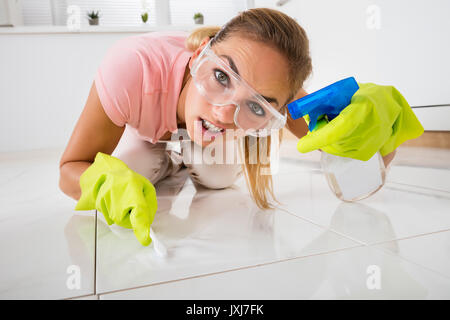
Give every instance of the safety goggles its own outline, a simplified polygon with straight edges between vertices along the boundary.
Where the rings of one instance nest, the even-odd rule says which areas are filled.
[[[234,121],[236,126],[244,130],[248,134],[259,137],[270,135],[271,130],[281,129],[286,124],[286,109],[284,108],[284,114],[281,113],[248,84],[235,72],[231,68],[226,62],[218,57],[211,48],[211,40],[204,48],[200,54],[194,62],[190,72],[193,78],[195,84],[201,95],[210,103],[216,106],[226,106],[232,104],[236,106],[234,117]]]

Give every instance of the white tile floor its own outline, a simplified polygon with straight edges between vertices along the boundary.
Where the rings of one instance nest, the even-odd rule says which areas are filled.
[[[280,171],[274,178],[276,194],[282,204],[274,210],[262,213],[252,204],[242,178],[233,188],[217,191],[196,188],[183,172],[157,185],[159,209],[152,227],[168,250],[167,258],[159,257],[151,247],[141,247],[130,230],[108,227],[100,213],[74,211],[75,202],[61,193],[58,188],[58,163],[61,150],[49,150],[0,154],[0,299],[25,298],[66,299],[115,299],[119,298],[178,299],[379,299],[387,298],[426,299],[450,299],[450,168],[429,168],[396,159],[384,188],[372,197],[357,203],[342,203],[330,192],[317,161],[317,154],[302,155],[295,152],[291,142],[282,145],[283,157]],[[381,288],[371,288],[372,270],[377,270]],[[449,163],[450,157],[441,161]],[[78,270],[80,282],[76,282]]]
[[[74,211],[74,201],[64,195],[58,188],[58,165],[60,153],[59,151],[40,151],[4,154],[0,154],[0,293],[0,299],[26,299],[30,298],[53,299],[66,298],[94,293],[95,265],[95,211],[80,213]],[[79,286],[69,277],[78,271],[81,275]],[[77,289],[71,290],[74,284]]]

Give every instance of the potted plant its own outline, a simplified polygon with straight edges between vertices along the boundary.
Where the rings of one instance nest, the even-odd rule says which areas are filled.
[[[87,12],[88,19],[89,23],[89,25],[97,25],[99,24],[99,20],[100,14],[99,16],[99,11],[90,11],[92,12]]]
[[[144,24],[145,23],[148,21],[148,13],[146,12],[141,14],[141,18]]]
[[[199,13],[195,13],[193,18],[196,25],[197,24],[203,24],[203,19],[204,17],[202,13],[198,12]]]

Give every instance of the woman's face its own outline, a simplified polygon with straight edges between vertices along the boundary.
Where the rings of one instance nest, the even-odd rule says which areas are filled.
[[[288,83],[288,69],[286,59],[276,50],[263,43],[250,40],[237,36],[233,36],[212,46],[212,51],[236,72],[255,90],[264,97],[268,97],[271,105],[278,109],[285,104],[289,94]],[[186,93],[183,113],[187,131],[191,139],[196,143],[205,147],[220,134],[225,141],[225,129],[238,129],[234,122],[235,105],[217,106],[210,104],[200,93],[190,77],[186,84]],[[205,37],[200,47],[194,53],[187,67],[192,68],[193,62],[210,39]],[[224,128],[221,133],[212,133],[203,126],[208,126],[208,122],[219,128]],[[194,135],[195,129],[202,134]]]

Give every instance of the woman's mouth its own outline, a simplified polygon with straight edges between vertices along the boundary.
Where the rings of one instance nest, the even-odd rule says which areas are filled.
[[[205,119],[201,119],[202,123],[202,126],[206,129],[210,131],[215,133],[222,132],[224,129],[220,127],[218,127],[213,124],[207,120]]]
[[[209,139],[214,138],[221,135],[225,132],[225,129],[217,126],[212,123],[206,119],[198,118],[198,121],[201,125],[202,133],[202,137],[203,135]]]

